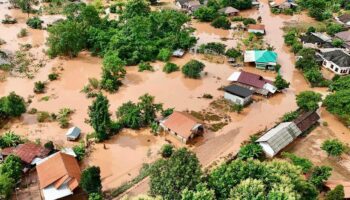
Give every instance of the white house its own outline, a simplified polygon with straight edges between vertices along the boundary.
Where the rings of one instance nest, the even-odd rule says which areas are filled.
[[[231,101],[236,104],[243,105],[243,106],[250,102],[252,97],[253,91],[248,89],[247,88],[236,85],[231,85],[224,88],[225,93],[224,94],[224,98]]]
[[[275,127],[271,129],[256,141],[263,149],[263,150],[268,157],[274,157],[275,155],[289,144],[295,140],[302,132],[296,125],[294,122],[284,122]]]
[[[350,55],[343,50],[341,49],[334,49],[326,50],[328,49],[319,50],[322,52],[317,54],[323,59],[322,66],[332,71],[336,74],[341,75],[345,75],[350,74]]]

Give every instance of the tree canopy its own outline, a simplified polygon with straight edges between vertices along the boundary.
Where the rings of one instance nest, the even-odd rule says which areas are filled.
[[[306,111],[312,111],[318,109],[318,103],[321,102],[322,98],[321,99],[321,94],[311,91],[304,91],[300,93],[296,96],[296,99],[298,107]]]
[[[350,125],[350,89],[345,89],[347,90],[341,90],[327,96],[323,102],[323,104],[329,112],[339,117],[345,124]]]
[[[81,188],[87,193],[89,194],[94,193],[100,193],[102,189],[100,172],[100,168],[95,166],[91,166],[82,171],[80,183]]]
[[[100,93],[93,102],[91,106],[89,106],[89,115],[90,119],[89,121],[91,126],[94,128],[95,134],[97,141],[102,141],[108,138],[110,130],[111,120],[110,121],[109,106],[109,102],[107,98]]]
[[[200,78],[200,74],[203,70],[205,66],[202,62],[195,60],[191,60],[185,64],[182,68],[182,72],[185,76],[186,77],[195,79]]]

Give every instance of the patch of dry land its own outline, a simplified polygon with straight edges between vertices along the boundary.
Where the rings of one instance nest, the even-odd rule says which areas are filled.
[[[26,26],[27,15],[16,9],[8,9],[9,3],[2,3],[0,7],[1,18],[7,14],[17,19],[18,23],[13,25],[0,24],[0,38],[7,42],[0,47],[2,51],[14,54],[20,50],[20,44],[31,44],[32,48],[27,51],[36,62],[43,60],[39,69],[29,65],[30,77],[21,77],[1,72],[2,78],[0,85],[0,96],[4,96],[14,91],[19,95],[31,100],[28,110],[35,109],[52,113],[56,113],[62,108],[70,108],[74,111],[69,120],[69,127],[76,126],[82,129],[82,137],[83,141],[87,134],[93,131],[90,125],[86,123],[88,107],[92,101],[81,91],[91,78],[100,78],[102,62],[101,58],[91,56],[89,52],[82,52],[75,58],[58,58],[50,59],[44,54],[47,30],[34,30]],[[273,127],[283,114],[296,109],[295,95],[304,90],[312,90],[327,95],[326,89],[320,88],[311,88],[300,73],[294,67],[294,57],[284,45],[282,28],[285,21],[298,20],[313,21],[305,15],[286,16],[270,14],[269,8],[265,0],[259,10],[255,9],[243,12],[243,16],[256,18],[260,15],[266,27],[265,42],[273,46],[278,54],[278,62],[282,66],[281,73],[285,79],[291,83],[290,88],[270,98],[260,98],[252,103],[239,114],[232,112],[226,112],[225,116],[229,119],[220,130],[214,131],[207,130],[203,136],[196,139],[194,143],[188,146],[196,153],[202,165],[207,166],[223,157],[237,152],[242,142],[257,132]],[[114,94],[105,93],[109,100],[112,118],[117,108],[127,101],[137,101],[138,97],[146,93],[155,96],[155,101],[163,103],[166,108],[170,107],[180,111],[192,111],[197,112],[208,111],[213,100],[221,99],[224,93],[218,88],[230,84],[226,80],[231,73],[243,69],[250,72],[258,73],[271,80],[276,76],[276,72],[261,71],[249,66],[234,68],[225,61],[218,63],[210,61],[202,55],[189,53],[182,58],[171,58],[171,62],[182,66],[191,59],[201,60],[206,66],[201,79],[188,79],[179,71],[169,74],[162,72],[164,62],[153,62],[154,72],[139,72],[136,66],[126,67],[126,76],[120,89]],[[84,165],[95,165],[100,166],[101,170],[103,189],[112,189],[135,177],[143,164],[151,162],[159,157],[158,152],[161,146],[171,140],[168,136],[154,136],[148,128],[137,131],[125,129],[119,134],[104,142],[92,145],[90,155],[85,158]],[[345,158],[340,162],[335,163],[322,152],[319,147],[323,140],[334,137],[339,138],[346,143],[350,143],[349,130],[341,124],[328,113],[322,110],[321,121],[328,121],[328,126],[320,126],[306,137],[298,140],[290,150],[298,155],[310,158],[315,163],[329,164],[335,167],[333,175],[336,178],[343,176],[350,177],[349,158]],[[39,140],[43,143],[51,140],[59,146],[73,146],[79,143],[67,141],[65,134],[68,129],[62,129],[57,122],[38,122],[36,114],[25,113],[20,119],[11,121],[8,125],[1,129],[1,133],[11,130],[31,140]],[[193,33],[198,39],[198,45],[209,42],[221,42],[230,47],[236,47],[241,37],[234,36],[234,30],[227,30],[215,29],[208,23],[203,23],[193,20],[191,26],[197,30]],[[47,81],[46,90],[44,94],[36,94],[32,91],[36,81]],[[50,82],[47,77],[53,70],[59,74],[59,80]],[[22,27],[28,29],[28,35],[21,38],[16,37]],[[202,98],[203,94],[212,94],[213,99]],[[178,147],[184,145],[174,140],[173,144]]]

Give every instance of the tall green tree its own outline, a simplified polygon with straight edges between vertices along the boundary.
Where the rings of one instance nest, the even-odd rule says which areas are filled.
[[[342,185],[337,185],[333,190],[329,191],[326,195],[325,200],[343,200],[345,195],[344,192],[344,186]]]
[[[231,190],[231,194],[230,195],[231,199],[248,200],[254,199],[257,200],[262,200],[266,199],[265,196],[265,187],[264,183],[260,180],[253,179],[247,178],[249,179],[244,180]]]
[[[197,185],[200,181],[202,174],[199,162],[195,154],[191,152],[185,148],[181,148],[173,153],[173,155],[169,159],[165,160],[163,159],[156,162],[152,167],[150,174],[150,193],[153,195],[159,195],[167,200],[177,200],[181,199],[181,191],[187,188],[189,190],[194,190]]]
[[[6,174],[0,174],[0,199],[10,199],[14,186],[15,188],[15,183],[14,179],[10,177]]]
[[[118,56],[116,52],[109,51],[104,55],[102,72],[101,87],[106,90],[112,92],[116,91],[122,83],[121,84],[121,80],[125,77],[126,73],[126,71],[124,67],[125,66],[125,62],[121,60]]]
[[[331,175],[332,168],[327,166],[316,166],[313,170],[313,171],[309,179],[310,184],[311,183],[318,188],[321,189],[325,181],[329,180],[328,179]]]
[[[144,125],[149,125],[155,120],[157,116],[157,112],[162,111],[162,104],[156,104],[154,101],[154,96],[152,96],[146,93],[142,96],[139,97],[139,101],[138,105],[140,109],[142,112]]]
[[[196,186],[196,190],[194,191],[186,189],[182,191],[181,200],[214,200],[216,199],[215,194],[213,190],[208,189],[206,185],[202,183],[201,183]]]
[[[350,89],[345,89],[347,90],[341,90],[327,96],[324,101],[323,104],[329,112],[339,117],[345,124],[350,125]]]
[[[91,106],[89,106],[89,110],[90,124],[93,127],[95,132],[95,136],[98,141],[102,141],[108,138],[108,136],[110,128],[111,123],[109,111],[109,102],[107,98],[100,93],[93,102]]]
[[[311,91],[304,91],[300,93],[296,96],[296,99],[298,107],[306,111],[310,111],[317,110],[319,106],[318,105],[319,101],[320,103],[322,99],[321,97],[321,94]]]
[[[341,156],[343,154],[345,150],[345,146],[344,145],[340,140],[336,139],[329,139],[331,140],[327,140],[322,143],[321,149],[327,152],[328,156],[332,156],[337,157]]]
[[[101,179],[100,172],[100,168],[95,166],[91,166],[82,171],[80,183],[81,188],[87,193],[89,194],[96,193],[100,193],[102,189]]]
[[[22,96],[17,95],[15,92],[11,92],[8,96],[2,97],[0,100],[0,110],[8,115],[8,116],[13,117],[18,117],[22,114],[26,112],[26,106],[25,101]]]
[[[122,18],[127,19],[134,18],[132,17],[139,16],[146,16],[150,14],[150,8],[149,3],[144,0],[128,0],[125,6],[125,10],[123,11]]]
[[[10,156],[7,156],[3,163],[0,166],[0,174],[5,174],[9,177],[10,177],[16,182],[20,180],[21,179],[22,171],[22,164],[21,160],[18,156],[12,155],[8,155]]]
[[[182,68],[182,72],[185,76],[186,77],[195,79],[200,78],[200,74],[203,70],[205,66],[204,63],[201,62],[196,60],[191,60],[185,64]]]

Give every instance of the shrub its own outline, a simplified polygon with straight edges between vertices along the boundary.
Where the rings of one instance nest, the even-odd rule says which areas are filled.
[[[110,13],[116,13],[117,11],[117,4],[112,4],[110,7]]]
[[[256,24],[256,20],[252,18],[247,18],[243,19],[243,24],[246,26],[250,24]]]
[[[337,38],[332,41],[332,45],[335,47],[341,47],[344,43],[344,41],[340,39]]]
[[[337,33],[342,31],[343,30],[343,26],[341,24],[335,23],[331,23],[327,25],[326,30],[327,34],[331,35],[332,36]]]
[[[288,82],[284,79],[283,78],[281,75],[277,75],[275,79],[274,84],[277,88],[278,90],[282,90],[289,87],[290,83]]]
[[[168,158],[172,155],[173,151],[173,146],[169,144],[166,144],[162,146],[161,150],[161,154],[163,158]]]
[[[182,72],[185,76],[185,77],[197,79],[198,78],[200,78],[200,74],[203,70],[205,66],[202,62],[195,60],[191,60],[183,66],[182,71]]]
[[[218,14],[216,10],[210,7],[204,6],[202,6],[196,10],[193,14],[193,16],[201,21],[205,22],[209,22],[216,18]]]
[[[34,93],[44,93],[45,87],[45,83],[40,81],[36,82],[34,84]]]
[[[321,94],[311,91],[304,91],[300,93],[296,96],[297,105],[300,106],[298,107],[306,111],[310,111],[318,109],[318,103],[322,100],[321,95]]]
[[[48,76],[49,80],[52,81],[57,80],[59,75],[57,73],[53,72],[54,73],[50,73]]]
[[[200,45],[198,52],[200,53],[215,54],[225,54],[225,51],[226,45],[218,42],[211,42],[209,43]]]
[[[238,157],[244,160],[251,159],[249,158],[258,159],[260,158],[264,155],[262,147],[257,143],[252,142],[241,147],[237,155]]]
[[[343,200],[345,195],[344,192],[344,186],[342,185],[337,185],[333,190],[329,191],[326,195],[325,200]]]
[[[223,16],[221,16],[217,18],[211,23],[212,26],[216,28],[229,29],[231,28],[231,24],[229,20],[225,17]]]
[[[289,159],[294,165],[298,166],[302,169],[303,173],[308,173],[312,169],[313,165],[311,161],[305,158],[303,158],[299,157],[292,153],[284,152],[283,151],[282,156]]]
[[[41,112],[37,112],[37,121],[41,123],[44,122],[49,121],[50,119],[50,114],[48,112],[44,111],[39,111]]]
[[[81,142],[81,143],[75,146],[73,146],[73,150],[74,152],[77,156],[77,160],[79,161],[83,160],[84,157],[86,152],[85,149],[84,143]]]
[[[141,72],[146,71],[144,70],[150,71],[154,71],[153,67],[149,64],[151,63],[146,62],[142,62],[139,64],[139,68],[138,71]]]
[[[165,62],[169,61],[172,54],[172,51],[171,50],[166,48],[162,48],[159,52],[157,58],[157,59]]]
[[[298,117],[299,115],[298,111],[290,111],[292,112],[288,112],[283,115],[282,120],[284,122],[288,122],[292,121]]]
[[[208,99],[212,99],[214,97],[210,94],[205,93],[205,95],[204,93],[202,97]]]
[[[175,64],[173,63],[167,62],[163,68],[163,71],[166,73],[171,73],[177,71],[179,71],[179,67]]]
[[[234,58],[240,57],[242,55],[240,51],[234,48],[229,48],[226,52],[225,54],[227,57]]]
[[[100,169],[101,168],[94,166],[90,166],[92,167],[89,167],[84,170],[83,171],[81,175],[80,185],[83,190],[87,193],[89,194],[94,193],[100,193],[102,188],[101,182]]]
[[[28,33],[27,29],[24,28],[23,27],[17,35],[18,38],[26,37],[28,34]]]
[[[17,20],[16,19],[11,17],[12,16],[6,15],[5,14],[5,19],[2,20],[2,23],[5,24],[13,24],[17,23]]]
[[[327,152],[328,156],[332,156],[336,157],[341,156],[341,154],[345,151],[345,147],[343,143],[340,141],[336,139],[332,139],[334,140],[327,140],[322,143],[321,149]]]
[[[54,144],[52,141],[49,141],[45,143],[44,146],[45,148],[51,151],[53,151],[55,149]]]
[[[23,143],[23,141],[20,136],[15,134],[15,133],[11,131],[7,131],[1,136],[0,137],[0,148],[13,147],[17,146],[19,144]]]
[[[42,25],[43,21],[38,17],[31,17],[33,18],[29,18],[26,23],[28,26],[34,29],[41,29],[42,27]]]

